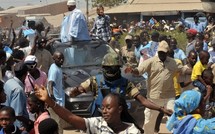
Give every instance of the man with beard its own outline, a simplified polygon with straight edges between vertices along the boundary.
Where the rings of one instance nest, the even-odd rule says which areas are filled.
[[[101,116],[101,114],[98,109],[101,109],[102,103],[103,98],[109,93],[117,93],[122,95],[123,96],[127,95],[134,98],[138,101],[143,105],[151,109],[163,112],[169,115],[172,113],[168,110],[160,106],[156,105],[150,101],[149,101],[144,97],[140,94],[138,87],[136,87],[130,82],[125,78],[121,76],[121,72],[120,68],[122,65],[120,58],[115,54],[111,53],[109,53],[104,56],[102,63],[102,73],[90,78],[84,82],[79,86],[72,89],[69,96],[73,97],[85,92],[90,91],[95,92],[97,96],[95,100],[91,110],[92,116]]]
[[[67,4],[69,12],[70,12],[68,16],[65,16],[65,17],[62,23],[61,32],[61,42],[63,43],[77,41],[84,41],[91,40],[89,34],[86,19],[84,15],[80,10],[76,8],[76,4],[75,0],[68,0]]]
[[[107,42],[109,42],[111,39],[111,33],[110,22],[110,18],[109,16],[104,14],[104,7],[101,5],[100,4],[97,8],[97,13],[98,15],[95,20],[92,30],[90,32],[91,34],[95,34],[96,38],[102,39],[103,40]]]

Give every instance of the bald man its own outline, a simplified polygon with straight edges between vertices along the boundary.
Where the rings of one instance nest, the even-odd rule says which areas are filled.
[[[55,102],[61,106],[65,107],[65,93],[63,89],[63,79],[62,66],[64,62],[64,55],[60,52],[56,51],[53,55],[53,58],[54,62],[50,67],[48,74],[48,86],[49,94]],[[64,121],[50,108],[49,111],[52,118],[58,123],[59,127],[59,134],[63,134]]]

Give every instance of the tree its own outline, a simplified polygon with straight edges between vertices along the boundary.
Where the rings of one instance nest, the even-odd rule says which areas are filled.
[[[92,0],[92,4],[94,7],[98,5],[98,4],[102,4],[104,6],[110,7],[117,6],[125,1],[126,0]]]
[[[0,11],[3,11],[5,9],[1,7],[0,6]]]

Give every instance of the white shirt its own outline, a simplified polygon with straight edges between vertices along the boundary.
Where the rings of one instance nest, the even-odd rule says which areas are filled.
[[[114,134],[115,132],[110,128],[105,120],[101,117],[93,117],[89,118],[84,118],[87,130],[86,133],[89,134]],[[119,134],[141,134],[140,130],[136,128],[134,124],[130,123],[125,123],[129,125],[129,127],[125,130],[120,132]]]

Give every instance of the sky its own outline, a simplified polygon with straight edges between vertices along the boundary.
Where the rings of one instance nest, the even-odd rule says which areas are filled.
[[[11,6],[17,7],[18,6],[24,6],[29,4],[36,5],[45,5],[58,2],[67,1],[65,0],[0,0],[0,4],[1,2],[0,6],[5,9],[6,9]],[[78,5],[76,6],[83,7],[84,5],[85,0],[76,0],[76,1]]]

